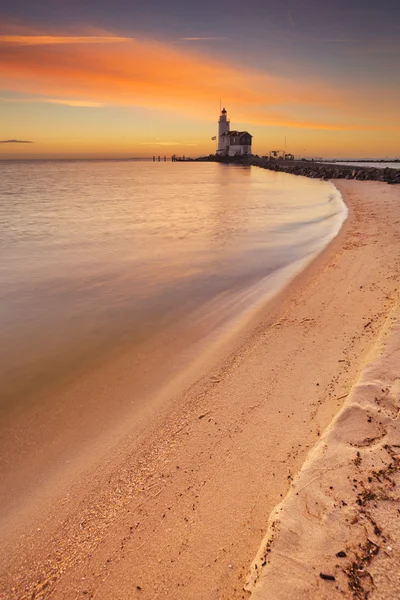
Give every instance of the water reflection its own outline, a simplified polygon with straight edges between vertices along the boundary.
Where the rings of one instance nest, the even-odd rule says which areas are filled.
[[[138,346],[161,330],[197,311],[221,294],[228,296],[319,248],[342,220],[339,196],[329,201],[334,189],[329,183],[312,181],[254,168],[188,163],[85,162],[20,162],[2,163],[0,184],[1,304],[0,326],[2,337],[0,352],[0,373],[3,383],[3,406],[32,395],[32,390],[39,390],[51,380],[69,380],[90,367],[90,363],[128,345]]]

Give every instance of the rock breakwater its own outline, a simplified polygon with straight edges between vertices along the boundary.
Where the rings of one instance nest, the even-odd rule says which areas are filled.
[[[313,161],[305,161],[270,160],[253,156],[241,156],[233,157],[210,155],[212,156],[202,157],[196,161],[209,161],[230,164],[250,165],[275,171],[287,173],[311,178],[328,180],[331,179],[351,179],[365,181],[379,181],[391,184],[400,184],[400,169],[386,168],[377,168],[369,166],[363,166],[343,165],[317,162]]]
[[[328,164],[304,161],[274,161],[252,158],[249,163],[260,167],[275,171],[286,172],[291,174],[305,176],[310,178],[329,179],[350,179],[359,180],[380,181],[392,184],[400,184],[400,169],[367,167],[346,165]]]

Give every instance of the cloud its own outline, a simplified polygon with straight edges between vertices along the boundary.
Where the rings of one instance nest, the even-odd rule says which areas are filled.
[[[229,39],[225,37],[181,37],[180,40],[187,41],[223,41]]]
[[[175,146],[179,143],[175,141],[166,141],[162,142],[160,141],[156,141],[154,142],[140,142],[139,146],[140,145],[151,146]]]
[[[30,144],[35,142],[29,141],[13,139],[9,139],[11,140],[0,140],[0,144]]]
[[[104,44],[123,42],[126,42],[133,38],[129,38],[114,36],[56,36],[34,35],[0,35],[0,45],[21,46],[61,45]]]
[[[268,122],[268,105],[277,104],[289,97],[301,105],[313,105],[321,103],[327,106],[340,102],[338,91],[328,86],[324,89],[316,85],[312,87],[248,69],[237,68],[222,61],[191,52],[183,52],[174,46],[150,40],[129,39],[122,44],[97,44],[75,43],[68,46],[60,44],[55,52],[49,52],[46,45],[29,43],[37,36],[17,36],[28,38],[27,43],[5,41],[4,36],[0,40],[0,88],[13,92],[33,94],[54,102],[74,104],[78,98],[79,105],[102,104],[155,108],[188,114],[192,113],[199,117],[209,114],[210,107],[218,105],[221,94],[231,109],[241,106],[250,116],[253,110],[262,111],[264,116],[263,121]],[[95,39],[119,39],[105,34]]]
[[[67,99],[41,98],[40,98],[35,101],[44,103],[59,104],[74,107],[89,107],[91,108],[96,107],[100,107],[105,106],[101,103],[92,101],[81,100]]]
[[[374,39],[359,39],[354,41],[345,48],[346,54],[353,55],[357,57],[372,56],[379,57],[383,55],[391,55],[397,64],[400,51],[400,41],[390,39],[386,40]]]
[[[230,112],[235,112],[235,122],[320,129],[345,130],[380,128],[387,121],[388,126],[390,112],[388,105],[378,113],[371,97],[370,105],[365,99],[365,94],[332,85],[323,80],[299,75],[298,79],[281,77],[259,70],[235,66],[220,57],[215,58],[169,44],[147,39],[124,38],[97,31],[97,36],[38,36],[34,35],[0,36],[0,89],[13,93],[34,95],[31,101],[89,107],[111,105],[151,108],[186,116],[190,127],[190,119],[209,118],[210,111],[217,107],[222,96]],[[56,47],[50,51],[48,47],[50,43]]]
[[[26,98],[0,97],[0,102],[13,103],[42,103],[63,105],[67,106],[76,107],[87,107],[91,108],[96,107],[101,107],[105,105],[97,102],[82,100],[73,99],[53,98],[46,98],[33,96]]]
[[[287,13],[288,22],[291,28],[295,29],[296,27],[295,21],[294,20],[293,15],[291,10],[288,10]]]

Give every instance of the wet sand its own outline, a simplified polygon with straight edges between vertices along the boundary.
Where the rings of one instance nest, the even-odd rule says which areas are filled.
[[[349,207],[349,218],[338,236],[321,255],[251,322],[222,360],[199,368],[197,382],[176,394],[169,389],[170,400],[143,412],[140,424],[133,429],[125,422],[116,443],[108,445],[100,439],[96,448],[91,448],[91,461],[82,456],[79,475],[68,478],[68,491],[64,475],[43,493],[30,496],[30,507],[16,508],[5,530],[7,534],[1,557],[1,598],[65,598],[128,599],[136,598],[229,599],[249,597],[244,588],[250,565],[265,534],[270,513],[286,494],[309,453],[345,402],[396,308],[399,273],[398,245],[400,237],[400,189],[385,184],[341,181],[337,183]],[[320,598],[334,597],[323,587]]]

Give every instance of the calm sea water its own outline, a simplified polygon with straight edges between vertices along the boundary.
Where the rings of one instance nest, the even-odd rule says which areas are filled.
[[[8,429],[29,404],[39,405],[46,392],[53,389],[52,406],[58,411],[59,392],[96,365],[129,350],[141,355],[145,347],[160,345],[160,333],[166,345],[173,336],[180,350],[225,326],[253,303],[271,293],[298,270],[337,233],[346,214],[340,195],[332,184],[258,169],[202,163],[146,163],[115,161],[17,161],[0,163],[0,240],[1,248],[0,281],[0,371],[2,396],[0,407]]]

